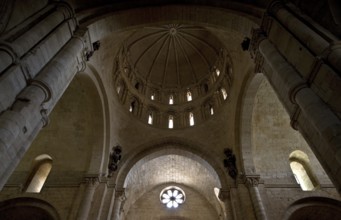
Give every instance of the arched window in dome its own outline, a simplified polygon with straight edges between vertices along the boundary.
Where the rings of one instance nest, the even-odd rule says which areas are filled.
[[[52,168],[52,159],[49,155],[43,154],[44,155],[40,155],[35,158],[34,163],[33,169],[29,177],[26,185],[26,189],[25,191],[29,193],[40,193],[41,190]]]
[[[194,126],[195,122],[194,121],[194,116],[193,112],[190,112],[189,115],[189,122],[190,126]]]
[[[123,92],[125,87],[124,88],[124,84],[122,80],[120,80],[117,82],[116,91],[119,96],[122,92]]]
[[[209,105],[210,115],[214,115],[214,109],[212,105]]]
[[[173,129],[174,125],[174,121],[172,120],[174,120],[173,115],[169,115],[168,118],[168,127],[169,129]]]
[[[192,101],[192,95],[190,91],[188,90],[186,94],[187,100],[188,101]]]
[[[148,124],[152,125],[153,123],[153,112],[150,112],[148,116]]]
[[[220,73],[220,71],[217,67],[216,72],[217,77],[219,77]]]
[[[170,95],[169,98],[169,104],[172,105],[174,104],[174,99],[173,95]]]
[[[150,100],[155,100],[155,93],[152,93],[150,97],[152,99]]]
[[[227,94],[226,89],[225,88],[221,88],[221,93],[223,97],[224,100],[226,100],[228,95]]]
[[[133,113],[135,109],[136,105],[136,101],[134,100],[133,100],[130,105],[129,110],[129,112]]]
[[[290,167],[297,182],[300,186],[303,191],[313,191],[320,186],[318,182],[317,179],[313,173],[311,168],[308,156],[303,152],[299,150],[296,150],[291,153],[289,157]]]

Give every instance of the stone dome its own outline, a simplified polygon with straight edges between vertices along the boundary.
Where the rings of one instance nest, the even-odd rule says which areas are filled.
[[[129,62],[134,71],[140,79],[150,86],[163,89],[180,89],[187,88],[199,83],[208,76],[218,58],[222,45],[218,39],[206,29],[198,26],[174,24],[152,27],[146,27],[135,32],[130,36],[125,45],[128,56]]]
[[[124,41],[116,58],[118,68],[114,70],[115,79],[114,83],[119,98],[125,108],[131,113],[150,125],[163,128],[183,128],[193,126],[204,121],[214,114],[227,99],[232,80],[232,64],[228,53],[219,40],[209,31],[203,27],[187,25],[178,25],[172,24],[150,27],[138,28]]]

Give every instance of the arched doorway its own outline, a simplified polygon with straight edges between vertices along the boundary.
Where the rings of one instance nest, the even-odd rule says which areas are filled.
[[[37,220],[59,220],[60,218],[57,212],[53,206],[46,202],[42,200],[34,198],[23,197],[21,198],[16,198],[7,200],[0,202],[0,219],[5,220],[20,220],[24,219]]]

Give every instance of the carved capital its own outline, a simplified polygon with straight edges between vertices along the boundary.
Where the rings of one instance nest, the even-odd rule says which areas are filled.
[[[258,175],[246,175],[245,178],[245,184],[249,187],[257,187],[259,183],[260,179],[260,176]]]
[[[85,184],[89,187],[96,187],[99,183],[99,178],[97,177],[86,177],[85,180]]]
[[[49,123],[48,112],[47,114],[48,110],[43,108],[42,108],[40,112],[42,117],[42,119],[41,119],[43,123],[43,127],[46,127]]]
[[[116,199],[122,202],[126,200],[125,191],[124,189],[119,189],[115,190],[115,199]]]

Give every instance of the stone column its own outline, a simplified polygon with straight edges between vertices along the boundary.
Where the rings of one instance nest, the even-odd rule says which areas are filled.
[[[341,192],[341,121],[327,105],[322,101],[320,97],[313,92],[308,86],[306,82],[301,78],[299,74],[286,60],[278,51],[274,45],[267,39],[263,39],[259,44],[259,50],[264,59],[264,63],[266,63],[271,70],[265,71],[265,75],[273,86],[276,92],[282,100],[289,100],[292,104],[297,106],[300,114],[296,114],[297,128],[299,130],[309,143],[312,149],[339,192]]]
[[[341,71],[341,62],[339,62],[341,55],[341,46],[335,46],[335,43],[331,44],[329,43],[334,39],[326,39],[309,27],[288,10],[287,10],[285,6],[281,0],[276,0],[278,1],[273,1],[270,5],[268,9],[269,13],[277,19],[278,19],[281,24],[290,30],[290,32],[302,42],[308,48],[317,56],[325,56],[331,65],[335,68]],[[337,44],[340,45],[340,40]]]
[[[219,199],[223,202],[224,206],[224,211],[225,211],[224,215],[224,219],[227,220],[232,220],[236,219],[233,213],[234,213],[232,208],[230,192],[229,190],[225,190],[221,189],[219,192]]]
[[[240,220],[244,219],[242,214],[241,211],[242,207],[241,206],[241,200],[240,202],[241,197],[238,192],[238,187],[231,187],[229,192],[231,207],[232,205],[231,209],[233,212],[233,219],[236,220]]]
[[[80,205],[79,210],[77,216],[77,220],[84,220],[88,219],[89,214],[92,204],[93,197],[96,189],[99,183],[99,181],[97,177],[94,177],[90,178],[86,178],[85,181],[85,188],[81,204]]]
[[[83,37],[86,36],[86,30],[82,30],[77,33],[61,50],[44,68],[17,97],[11,108],[3,112],[0,116],[0,189],[2,188],[20,160],[39,131],[47,122],[47,116],[51,111],[73,78],[76,73],[86,66],[82,58],[85,45]]]
[[[115,197],[113,211],[112,220],[120,220],[121,218],[121,210],[125,200],[126,200],[125,193],[124,189],[119,189],[121,190],[115,190]]]
[[[65,3],[51,3],[43,9],[30,16],[24,23],[19,25],[12,30],[4,34],[3,39],[0,43],[0,70],[1,74],[0,85],[0,113],[10,108],[18,95],[42,69],[60,50],[72,37],[77,25],[77,22],[73,14],[72,8]],[[35,24],[28,29],[26,25],[30,23]],[[44,19],[40,18],[44,15]]]
[[[267,220],[266,212],[265,211],[261,196],[260,195],[258,187],[260,177],[258,176],[260,175],[248,175],[246,176],[245,177],[245,183],[248,188],[253,205],[254,209],[256,214],[257,220]]]

